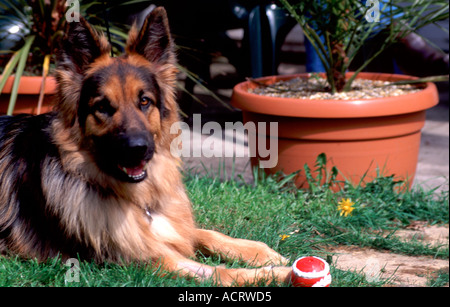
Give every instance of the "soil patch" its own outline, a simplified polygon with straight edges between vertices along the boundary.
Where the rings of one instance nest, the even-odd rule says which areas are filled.
[[[429,279],[438,271],[449,271],[449,261],[425,256],[411,256],[396,254],[386,251],[381,251],[368,248],[362,248],[355,246],[340,246],[333,249],[335,266],[340,269],[347,270],[353,270],[357,272],[363,272],[368,280],[389,279],[394,286],[426,286]],[[432,244],[448,245],[449,230],[448,226],[427,226],[423,223],[414,223],[410,228],[396,232],[397,235],[406,240],[416,239]]]
[[[250,80],[260,86],[259,87],[249,89],[249,92],[260,95],[276,97],[306,99],[315,100],[326,99],[339,100],[362,99],[367,99],[397,96],[419,91],[421,89],[416,86],[408,84],[399,84],[386,81],[375,80],[357,79],[353,81],[351,90],[347,92],[330,93],[326,79],[318,77],[313,77],[309,78],[295,78],[288,80],[284,80],[268,85],[255,80]]]
[[[432,244],[438,244],[449,245],[449,229],[448,225],[444,226],[435,226],[437,225],[427,226],[425,222],[418,221],[413,223],[405,229],[396,231],[395,235],[400,237],[406,240],[411,240],[415,239],[421,241]]]

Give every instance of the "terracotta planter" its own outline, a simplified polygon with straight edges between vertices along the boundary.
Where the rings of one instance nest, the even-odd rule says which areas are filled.
[[[14,114],[28,113],[29,114],[36,114],[42,77],[36,76],[22,76],[19,86],[19,92],[14,110]],[[47,77],[45,85],[45,94],[43,104],[41,109],[41,113],[49,112],[52,107],[52,101],[54,94],[56,91],[56,80],[52,77]],[[3,115],[7,112],[11,91],[14,79],[12,75],[7,81],[0,96],[0,114]]]
[[[327,168],[336,166],[340,172],[339,180],[347,178],[357,185],[363,177],[366,183],[377,176],[377,171],[383,175],[395,175],[396,178],[407,181],[411,186],[415,173],[418,159],[421,131],[425,121],[425,111],[438,103],[438,93],[434,84],[428,83],[424,89],[419,92],[396,97],[343,101],[345,100],[316,100],[280,98],[264,96],[248,93],[247,89],[258,86],[250,82],[244,82],[235,86],[231,104],[242,110],[244,122],[278,122],[278,162],[276,166],[265,170],[271,174],[281,170],[285,175],[301,169],[296,184],[304,187],[306,180],[303,168],[306,163],[313,170],[317,156],[322,153],[326,153],[328,160]],[[409,76],[367,73],[360,73],[359,78],[378,80],[389,80],[394,81],[414,78]],[[296,75],[294,76],[277,76],[261,78],[257,80],[269,84],[281,80],[305,75]],[[251,153],[253,165],[257,165],[260,155],[256,153]]]

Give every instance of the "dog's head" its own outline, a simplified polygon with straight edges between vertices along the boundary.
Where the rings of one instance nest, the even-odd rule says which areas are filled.
[[[95,162],[102,171],[120,180],[131,182],[140,182],[147,177],[147,165],[157,151],[169,148],[171,139],[169,130],[172,123],[178,120],[178,111],[174,96],[174,88],[176,77],[175,58],[166,13],[163,8],[156,8],[150,13],[139,31],[134,27],[130,30],[125,54],[119,57],[110,58],[110,46],[103,35],[98,35],[84,19],[69,24],[61,52],[56,76],[59,84],[59,101],[55,108],[66,128],[72,130],[72,135],[77,138],[78,146],[90,154]]]

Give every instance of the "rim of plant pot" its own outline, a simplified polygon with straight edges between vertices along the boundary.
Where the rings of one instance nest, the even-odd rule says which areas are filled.
[[[434,83],[428,82],[421,91],[398,96],[367,99],[339,100],[316,100],[293,98],[275,97],[260,95],[248,92],[248,89],[259,87],[254,82],[246,81],[236,85],[233,90],[232,105],[242,110],[258,113],[282,116],[316,118],[358,118],[380,116],[388,116],[423,111],[436,105],[439,100],[437,89]],[[381,73],[359,73],[357,78],[374,80],[391,81],[412,80],[418,78],[413,76]],[[281,80],[287,80],[298,77],[306,78],[311,75],[307,73],[301,74],[269,76],[256,79],[259,83],[272,84]],[[354,74],[351,72],[346,74],[347,79]]]
[[[21,94],[39,94],[41,86],[42,80],[42,76],[22,76],[20,80],[18,92]],[[57,84],[55,78],[51,76],[47,76],[45,83],[45,94],[52,94],[56,93]],[[13,75],[8,78],[3,89],[1,93],[4,94],[11,94],[11,92],[15,76]]]

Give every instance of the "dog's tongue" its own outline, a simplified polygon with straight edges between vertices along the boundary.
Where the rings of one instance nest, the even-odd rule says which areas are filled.
[[[143,167],[139,166],[140,167],[129,168],[125,167],[126,173],[130,176],[137,176],[141,174],[142,174],[143,170]]]
[[[119,164],[119,168],[125,172],[128,176],[137,176],[141,175],[144,171],[145,165],[147,164],[143,160],[139,166],[132,167],[128,167],[120,166]]]

